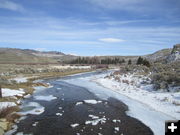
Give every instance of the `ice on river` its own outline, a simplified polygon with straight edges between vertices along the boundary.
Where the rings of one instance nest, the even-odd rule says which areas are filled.
[[[30,102],[21,108],[23,108],[24,109],[20,112],[19,113],[23,115],[31,114],[38,115],[44,112],[45,108],[38,103],[36,102]]]
[[[129,109],[126,113],[130,116],[138,119],[146,125],[151,128],[155,135],[164,135],[165,128],[164,124],[166,120],[170,120],[174,119],[174,118],[165,114],[161,112],[159,112],[146,105],[128,97],[120,94],[115,91],[112,91],[112,90],[101,86],[94,82],[91,81],[96,78],[100,78],[105,76],[108,74],[102,74],[100,75],[95,75],[87,77],[83,77],[79,78],[65,80],[65,82],[75,85],[87,88],[89,91],[95,94],[100,98],[104,100],[108,100],[108,98],[115,98],[121,101],[127,105]],[[88,121],[85,123],[90,123],[93,121]],[[157,124],[154,124],[155,123]]]
[[[99,101],[91,99],[89,100],[84,100],[85,103],[92,104],[102,103],[102,101]]]
[[[50,101],[58,98],[56,97],[53,96],[53,95],[50,95],[46,96],[35,96],[33,97],[37,100],[48,101]]]

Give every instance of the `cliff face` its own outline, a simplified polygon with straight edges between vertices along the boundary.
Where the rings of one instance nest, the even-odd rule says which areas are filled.
[[[180,61],[180,44],[176,44],[178,45],[174,45],[173,49],[172,49],[171,53],[167,58],[167,62],[169,63],[177,61]]]

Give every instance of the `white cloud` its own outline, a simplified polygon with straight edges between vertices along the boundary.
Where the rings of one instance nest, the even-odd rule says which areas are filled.
[[[103,38],[99,39],[99,41],[113,43],[117,43],[125,41],[126,40],[115,38]]]
[[[78,20],[79,24],[79,27],[72,25],[77,23],[73,23],[77,20],[72,21],[71,17],[70,20],[66,19],[65,20],[61,19],[43,17],[35,18],[37,17],[31,18],[18,18],[0,17],[0,20],[4,20],[0,25],[0,46],[9,44],[11,45],[15,44],[19,45],[31,45],[35,48],[46,48],[50,50],[54,47],[68,48],[68,50],[72,50],[72,48],[83,47],[87,48],[88,47],[92,49],[97,48],[103,48],[103,49],[107,48],[107,50],[113,46],[111,45],[116,45],[119,43],[123,43],[123,46],[117,46],[121,48],[127,47],[128,49],[130,45],[134,45],[134,48],[138,48],[138,46],[154,45],[158,46],[171,45],[180,42],[180,37],[179,39],[180,31],[180,26],[174,27],[130,27],[126,26],[122,27],[111,27],[109,26],[105,28],[98,27],[98,26],[93,29],[90,27],[85,27],[90,25],[86,23],[82,26],[85,20]],[[12,28],[12,22],[16,22]],[[106,44],[106,47],[103,46]]]
[[[114,25],[121,25],[128,24],[141,23],[152,22],[155,20],[146,20],[148,19],[144,20],[125,20],[121,21],[111,20],[110,19],[104,22],[104,23],[111,26]]]
[[[0,3],[0,8],[6,9],[14,11],[24,11],[24,9],[21,5],[8,0],[1,0]]]
[[[146,1],[144,0],[89,0],[87,1],[95,5],[103,8],[114,9],[129,9],[134,8],[132,9],[136,8],[133,6],[139,5],[137,4],[143,3]]]
[[[97,9],[101,8],[109,10],[114,10],[127,11],[135,13],[142,13],[144,15],[148,15],[154,13],[153,15],[158,15],[168,16],[169,12],[171,14],[173,12],[178,12],[175,10],[176,9],[169,6],[172,3],[168,2],[170,0],[85,0],[89,3],[93,5],[92,6],[96,7]],[[179,9],[176,5],[173,6]],[[163,15],[166,14],[168,15]],[[103,11],[104,13],[104,10]]]

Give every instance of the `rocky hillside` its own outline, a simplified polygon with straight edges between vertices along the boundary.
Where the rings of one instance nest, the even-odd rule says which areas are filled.
[[[174,46],[171,52],[172,53],[168,55],[167,60],[168,64],[169,62],[172,63],[170,62],[180,61],[180,44],[178,44]]]
[[[158,51],[151,54],[146,55],[142,56],[140,57],[142,57],[148,60],[148,61],[158,63],[158,62],[163,63],[167,63],[171,62],[180,61],[180,44],[176,44],[178,45],[174,45],[174,47],[172,48],[163,49]],[[127,61],[130,59],[132,60],[132,62],[136,63],[137,60],[139,56],[102,56],[98,57],[101,59],[106,58],[118,58],[123,59]]]
[[[171,54],[172,49],[164,49],[160,50],[152,54],[147,55],[143,56],[145,58],[149,60],[149,61],[156,62],[162,62],[166,61],[167,57]]]

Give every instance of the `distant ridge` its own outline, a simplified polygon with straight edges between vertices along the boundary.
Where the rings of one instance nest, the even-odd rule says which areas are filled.
[[[44,54],[48,55],[49,54],[50,56],[55,53],[53,52],[54,53],[50,52],[51,53],[45,52],[40,52],[35,50],[25,49],[8,48],[0,48],[0,63],[3,64],[8,64],[25,63],[42,63],[40,64],[47,63],[57,63],[57,61],[51,57],[46,57],[42,55]],[[63,53],[61,53],[59,54],[63,55]]]
[[[55,51],[39,51],[31,49],[26,49],[8,48],[0,48],[0,64],[45,64],[58,63],[62,63],[68,61],[72,61],[70,60],[75,59],[80,56],[71,55],[68,55],[61,52]],[[151,54],[141,56],[152,62],[168,62],[175,61],[180,59],[180,44],[176,44],[173,49],[171,48],[167,49],[163,49]],[[126,61],[130,59],[133,61],[136,61],[139,56],[96,56],[100,59],[111,58],[116,58],[125,59]]]

